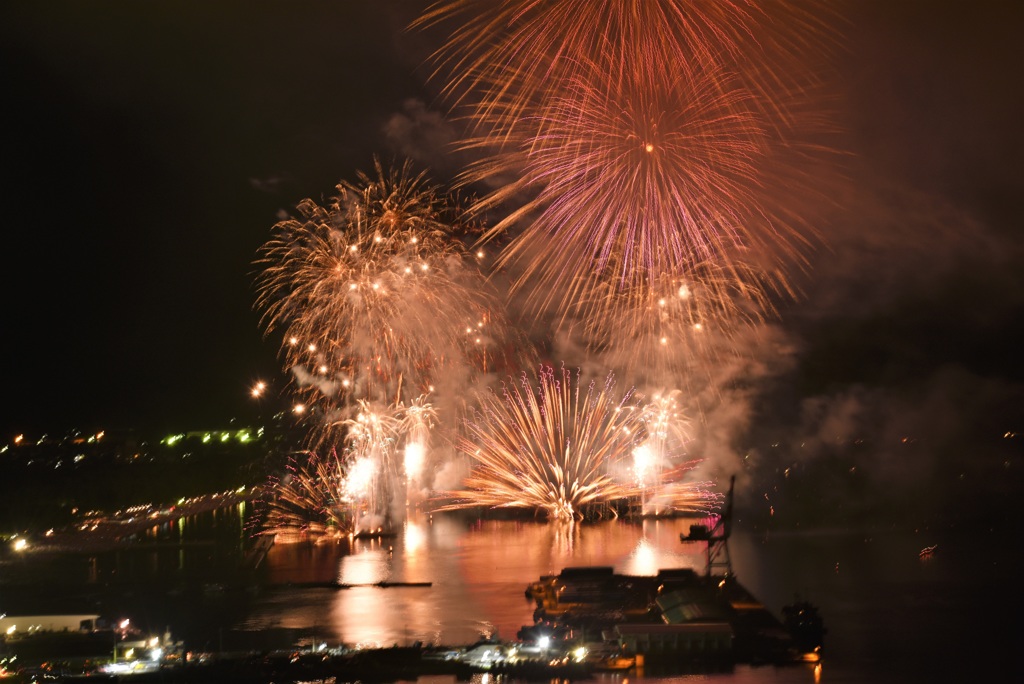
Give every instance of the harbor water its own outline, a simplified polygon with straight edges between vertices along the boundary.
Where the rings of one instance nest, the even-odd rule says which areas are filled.
[[[513,640],[520,626],[532,624],[534,606],[524,593],[529,582],[572,566],[610,566],[621,574],[652,575],[665,568],[705,568],[704,546],[679,542],[693,520],[673,519],[561,525],[519,520],[476,520],[449,514],[412,516],[394,536],[316,544],[275,544],[242,581],[237,572],[247,536],[244,504],[152,529],[134,550],[68,556],[32,572],[31,584],[9,564],[0,580],[0,610],[54,611],[62,601],[66,612],[121,611],[141,627],[162,633],[167,628],[193,650],[269,649],[317,643],[375,646],[472,643],[483,634]],[[751,532],[738,520],[729,545],[734,575],[776,615],[797,596],[818,605],[828,629],[821,665],[738,666],[727,672],[658,679],[663,682],[700,679],[717,682],[923,682],[1019,680],[1023,669],[1014,651],[1023,634],[1020,626],[1022,549],[994,531],[959,532],[897,529]],[[601,678],[640,681],[653,678],[633,672]]]

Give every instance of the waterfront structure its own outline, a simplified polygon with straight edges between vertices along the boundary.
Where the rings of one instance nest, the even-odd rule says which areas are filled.
[[[8,638],[15,638],[40,632],[90,632],[95,629],[100,616],[91,614],[47,615],[5,615],[0,615],[0,633]]]

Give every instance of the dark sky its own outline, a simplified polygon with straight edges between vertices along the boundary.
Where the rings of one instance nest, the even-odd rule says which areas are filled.
[[[103,427],[214,428],[255,411],[246,390],[255,378],[281,376],[271,342],[263,340],[253,304],[253,258],[281,211],[330,191],[336,181],[369,167],[374,153],[389,157],[410,132],[385,134],[387,122],[427,119],[410,98],[436,109],[419,66],[429,40],[402,30],[422,2],[195,2],[6,2],[0,12],[0,84],[4,97],[4,140],[0,166],[4,222],[2,285],[2,435]],[[926,397],[939,396],[937,412],[961,410],[960,392],[990,392],[1008,428],[1020,429],[1021,362],[1022,256],[1020,197],[1024,197],[1019,34],[1024,25],[1019,3],[864,0],[849,3],[845,50],[839,60],[844,92],[839,121],[850,131],[851,173],[859,189],[828,229],[829,247],[815,253],[804,299],[783,312],[801,351],[787,384],[793,404],[792,422],[809,435],[837,416],[865,421],[886,406],[919,407]]]

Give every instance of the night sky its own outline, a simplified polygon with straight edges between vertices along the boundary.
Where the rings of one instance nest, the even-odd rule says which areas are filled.
[[[304,197],[320,198],[380,157],[411,155],[443,182],[459,169],[459,159],[443,152],[451,133],[423,63],[435,37],[403,30],[424,2],[39,2],[6,3],[0,11],[0,84],[5,95],[4,141],[0,164],[5,215],[2,281],[3,436],[80,428],[213,429],[256,414],[247,390],[255,378],[282,378],[272,342],[263,339],[254,305],[254,256],[275,222]],[[841,92],[837,120],[847,132],[849,191],[822,229],[826,244],[811,255],[809,272],[796,277],[804,296],[781,307],[779,323],[792,358],[765,386],[763,401],[746,415],[743,424],[767,443],[781,437],[818,456],[839,441],[866,438],[879,445],[929,438],[961,453],[986,439],[1005,439],[981,471],[987,482],[1022,468],[1020,440],[1003,434],[1023,430],[1024,266],[1020,198],[1024,196],[1020,33],[1024,17],[1021,3],[863,0],[846,4],[845,45],[837,59]],[[879,446],[880,476],[912,478],[921,464]],[[968,456],[951,457],[933,468],[960,479]]]
[[[279,216],[304,197],[328,193],[339,179],[371,165],[372,154],[392,155],[380,130],[407,98],[422,97],[414,64],[402,60],[402,29],[413,15],[350,2],[264,3],[258,8],[244,2],[64,3],[6,5],[0,25],[6,116],[4,153],[0,162],[7,231],[3,276],[4,431],[28,431],[153,425],[179,429],[215,428],[251,409],[247,389],[253,379],[278,372],[273,346],[263,341],[253,305],[253,258]]]

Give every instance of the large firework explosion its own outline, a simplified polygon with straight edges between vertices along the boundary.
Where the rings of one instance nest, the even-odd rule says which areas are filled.
[[[715,79],[665,81],[649,73],[627,72],[612,80],[595,65],[577,74],[564,90],[551,96],[550,106],[536,122],[536,134],[472,169],[483,176],[518,172],[519,178],[491,194],[479,208],[503,205],[516,198],[529,198],[488,232],[497,236],[525,219],[528,224],[502,257],[506,262],[515,258],[523,247],[544,236],[564,248],[564,261],[604,270],[614,263],[617,278],[627,286],[648,275],[682,270],[694,262],[725,258],[736,250],[756,248],[768,243],[755,221],[760,211],[758,189],[770,145],[756,118],[743,108],[745,93],[710,87]],[[549,273],[534,264],[527,264],[528,276]]]
[[[808,155],[791,143],[781,144],[745,105],[747,94],[739,89],[724,93],[715,79],[662,81],[647,73],[628,72],[611,81],[595,67],[577,75],[566,91],[552,96],[551,107],[538,119],[536,134],[487,158],[469,171],[472,175],[514,178],[478,203],[477,211],[498,211],[516,201],[517,205],[487,232],[488,240],[520,226],[502,253],[498,264],[517,268],[517,288],[526,288],[537,300],[560,298],[564,305],[577,300],[594,273],[618,286],[617,296],[627,297],[654,282],[686,275],[701,265],[713,264],[748,288],[765,284],[778,291],[788,292],[785,264],[800,263],[816,232],[803,211],[792,211],[791,202],[803,207],[824,202],[814,189],[818,177]]]
[[[595,280],[616,285],[615,297],[641,297],[666,279],[684,278],[699,265],[713,264],[739,281],[735,291],[763,288],[792,295],[786,275],[787,262],[801,263],[817,232],[808,207],[826,203],[821,187],[823,161],[832,161],[821,138],[829,129],[817,96],[821,56],[832,48],[834,14],[827,4],[791,0],[765,4],[744,0],[565,0],[511,0],[493,3],[476,0],[437,2],[418,22],[419,26],[462,20],[435,58],[446,91],[466,108],[474,132],[465,144],[482,152],[485,158],[466,172],[467,181],[502,181],[475,209],[504,214],[486,235],[513,235],[499,262],[519,270],[516,287],[529,290],[529,304],[543,310],[556,298],[563,307],[594,296],[584,291]],[[767,304],[767,296],[748,297],[744,306]]]
[[[451,498],[440,510],[475,508],[514,508],[542,512],[551,520],[570,520],[616,513],[619,509],[641,504],[646,491],[659,496],[659,511],[707,511],[717,501],[705,482],[681,486],[679,477],[650,479],[653,471],[672,461],[673,454],[666,453],[669,416],[645,410],[645,405],[630,392],[617,396],[610,374],[602,387],[593,382],[586,385],[566,368],[557,373],[552,367],[541,367],[536,388],[525,375],[518,383],[505,384],[502,395],[492,394],[485,398],[457,448],[470,458],[471,468],[463,489],[446,493]],[[642,474],[634,461],[643,460]]]

